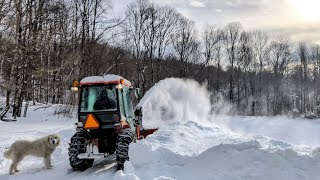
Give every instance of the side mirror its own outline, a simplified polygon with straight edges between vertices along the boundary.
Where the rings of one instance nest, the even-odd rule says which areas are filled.
[[[135,90],[135,97],[138,99],[142,98],[141,97],[140,90],[141,89],[137,88]]]

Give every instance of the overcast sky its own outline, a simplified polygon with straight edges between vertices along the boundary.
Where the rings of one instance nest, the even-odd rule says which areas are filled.
[[[168,5],[174,8],[185,16],[195,21],[200,31],[206,24],[225,24],[229,22],[237,21],[241,23],[244,29],[249,30],[259,29],[264,30],[276,35],[287,35],[291,40],[296,42],[301,41],[312,42],[320,44],[320,0],[153,0],[151,1],[161,5]],[[129,4],[135,0],[112,0],[114,13],[119,15],[123,14],[128,4]]]

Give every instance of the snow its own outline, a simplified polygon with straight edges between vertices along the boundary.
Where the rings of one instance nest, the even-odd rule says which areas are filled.
[[[319,167],[319,163],[306,156],[299,156],[294,152],[289,150],[283,151],[271,152],[261,149],[258,142],[254,141],[253,142],[233,145],[221,145],[215,146],[200,154],[200,155],[187,158],[177,154],[170,154],[172,160],[168,163],[154,162],[148,166],[144,166],[143,169],[148,172],[153,172],[145,179],[151,179],[158,170],[159,169],[166,169],[166,171],[160,173],[173,178],[182,179],[233,179],[313,179],[319,175],[317,171]],[[156,156],[156,155],[160,156],[164,154],[169,154],[170,152],[158,150],[152,155]],[[145,173],[140,172],[142,176]]]
[[[148,127],[159,126],[174,122],[189,122],[187,121],[199,122],[208,124],[209,122],[208,116],[211,110],[211,106],[209,97],[209,93],[204,86],[200,86],[197,82],[190,80],[181,80],[173,78],[169,78],[161,81],[156,84],[146,93],[143,99],[139,102],[138,106],[142,107],[143,113],[144,126]]]
[[[271,179],[276,180],[288,179],[292,180],[309,179],[317,179],[320,175],[320,167],[319,128],[319,120],[291,119],[285,116],[275,117],[247,117],[219,115],[210,115],[212,105],[209,100],[210,93],[204,87],[193,81],[170,78],[159,82],[148,92],[139,105],[143,107],[143,114],[144,126],[152,127],[156,126],[160,129],[145,139],[130,145],[129,155],[131,160],[125,163],[123,171],[116,171],[116,163],[114,157],[95,162],[93,166],[84,172],[73,172],[68,161],[68,145],[70,138],[74,133],[76,118],[68,118],[52,116],[58,105],[34,110],[44,105],[39,104],[30,107],[27,118],[19,118],[17,122],[0,122],[0,152],[16,140],[21,139],[33,139],[51,133],[58,133],[61,137],[61,143],[53,155],[53,169],[47,170],[43,168],[42,158],[28,157],[23,160],[19,167],[21,171],[12,176],[7,175],[10,161],[3,158],[4,154],[0,153],[0,180],[24,180],[28,179],[37,180],[69,179],[73,180],[92,179],[100,180],[104,179],[125,180],[170,180],[175,179],[192,180],[196,179],[203,180],[264,180]]]
[[[320,138],[316,138],[320,136],[320,119],[313,120],[309,120],[304,118],[297,118],[293,119],[285,116],[269,117],[251,117],[241,116],[237,117],[225,116],[216,116],[215,119],[215,124],[219,125],[226,129],[228,129],[239,134],[248,135],[262,135],[267,136],[274,139],[280,139],[294,145],[306,145],[314,147],[320,146]],[[235,121],[234,119],[238,119]]]
[[[120,79],[124,79],[124,84],[128,84],[128,86],[131,86],[131,82],[120,76],[112,74],[106,74],[108,75],[100,76],[92,76],[83,78],[80,82],[81,83],[96,83],[105,82],[116,81],[120,81]]]
[[[167,136],[165,138],[161,137],[162,132],[158,132],[148,139],[136,144],[132,144],[130,148],[130,160],[133,166],[137,169],[144,169],[141,171],[136,171],[136,175],[149,179],[162,175],[176,179],[270,179],[314,179],[320,175],[319,171],[320,163],[318,157],[311,155],[302,155],[291,146],[277,146],[278,143],[271,142],[267,143],[255,139],[238,136],[231,136],[217,128],[207,128],[212,134],[201,138],[195,136],[196,140],[189,141],[184,140],[184,135],[179,137],[184,141],[177,145],[176,142],[177,135]],[[212,146],[201,146],[206,143]],[[175,130],[181,133],[180,128]],[[193,126],[187,124],[184,126]],[[183,147],[181,144],[187,144]],[[188,150],[187,152],[182,150]]]
[[[126,161],[124,165],[124,171],[117,171],[114,177],[114,180],[139,180],[139,179],[134,173],[134,169],[132,165],[129,161]]]

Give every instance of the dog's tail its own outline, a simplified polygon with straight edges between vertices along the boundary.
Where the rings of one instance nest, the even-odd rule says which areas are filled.
[[[11,155],[11,152],[9,148],[8,150],[4,151],[4,157],[8,159],[10,159]]]

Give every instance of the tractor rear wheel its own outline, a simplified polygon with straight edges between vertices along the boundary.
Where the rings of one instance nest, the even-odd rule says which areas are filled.
[[[121,131],[118,135],[116,143],[116,158],[118,166],[118,170],[123,170],[124,166],[124,162],[129,160],[129,156],[128,154],[129,150],[129,146],[132,141],[133,141],[134,135],[131,129],[129,128],[121,130]]]
[[[81,153],[85,153],[86,151],[86,137],[84,133],[82,132],[76,132],[72,138],[71,139],[69,150],[69,161],[72,168],[76,171],[84,171],[89,168],[93,165],[94,159],[79,159],[78,156]]]

